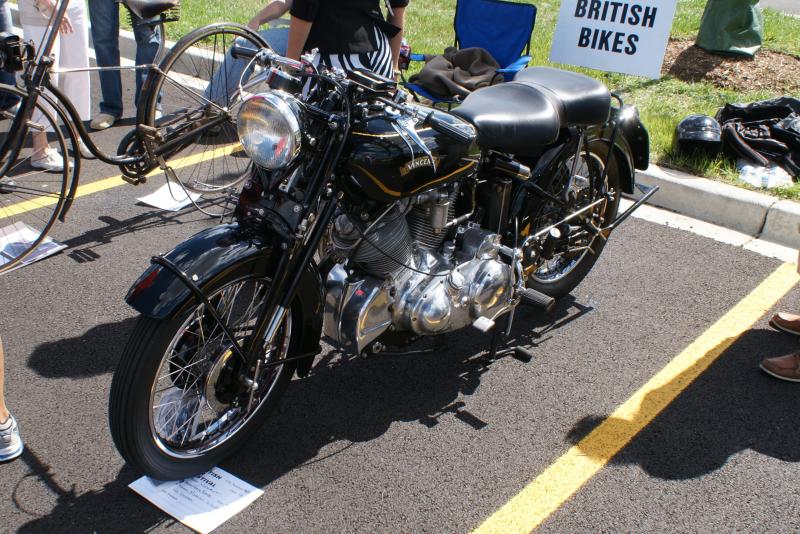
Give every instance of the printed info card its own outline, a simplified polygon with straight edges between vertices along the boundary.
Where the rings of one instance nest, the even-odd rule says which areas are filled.
[[[247,483],[227,472],[216,467],[201,475],[178,481],[161,482],[144,476],[128,486],[156,506],[193,530],[204,534],[210,532],[245,508],[262,495],[263,491]]]

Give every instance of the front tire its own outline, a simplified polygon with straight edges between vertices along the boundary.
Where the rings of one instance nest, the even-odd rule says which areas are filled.
[[[140,317],[126,347],[112,381],[109,410],[110,429],[116,447],[127,462],[147,475],[160,480],[180,479],[200,474],[215,466],[241,446],[265,419],[286,388],[295,368],[291,363],[261,369],[257,377],[253,400],[239,376],[253,377],[253,373],[243,369],[228,340],[202,304],[193,303],[181,312],[164,320]],[[241,345],[253,331],[269,280],[246,275],[223,282],[210,292],[211,301]],[[289,312],[274,339],[263,344],[267,362],[275,362],[285,358],[295,347],[299,337],[292,331],[293,313]]]

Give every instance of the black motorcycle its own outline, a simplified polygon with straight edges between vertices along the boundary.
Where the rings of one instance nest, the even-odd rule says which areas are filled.
[[[529,359],[529,349],[505,343],[517,305],[532,305],[549,311],[555,299],[570,292],[591,270],[612,231],[656,190],[650,190],[622,214],[618,213],[621,192],[634,193],[635,170],[648,166],[649,140],[636,112],[591,77],[550,68],[526,68],[511,82],[480,89],[449,114],[408,102],[394,82],[367,72],[316,71],[308,61],[296,62],[266,51],[235,50],[264,69],[242,89],[238,126],[240,142],[253,163],[235,212],[235,222],[205,230],[158,258],[131,288],[126,301],[141,314],[112,380],[109,421],[114,442],[127,462],[157,479],[179,479],[206,471],[239,448],[275,405],[294,374],[307,376],[323,339],[344,354],[359,355],[401,350],[416,340],[469,327],[491,334],[490,357],[507,354]]]

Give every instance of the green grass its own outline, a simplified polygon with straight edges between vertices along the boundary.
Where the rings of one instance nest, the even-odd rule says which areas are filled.
[[[678,155],[671,150],[673,132],[678,120],[691,113],[715,114],[716,110],[727,102],[747,102],[778,96],[768,91],[740,92],[721,89],[707,83],[687,83],[668,76],[655,80],[562,65],[555,66],[585,73],[602,80],[613,90],[619,92],[627,102],[638,106],[643,121],[651,135],[651,161],[668,166],[742,185],[737,179],[733,162],[721,157],[712,161]],[[456,0],[411,0],[407,13],[407,36],[415,52],[437,53],[453,43],[452,19]],[[218,21],[235,21],[245,23],[267,0],[232,0],[225,2],[213,2],[194,0],[183,0],[181,21],[171,25],[167,34],[173,39],[207,23]],[[769,9],[764,9],[765,27],[764,48],[800,56],[800,19],[790,17]],[[531,43],[532,65],[552,65],[547,59],[560,4],[559,0],[540,0],[533,2],[538,8],[537,19]],[[693,39],[697,33],[706,0],[679,0],[671,33],[673,37]],[[786,198],[800,198],[800,184],[773,192]]]

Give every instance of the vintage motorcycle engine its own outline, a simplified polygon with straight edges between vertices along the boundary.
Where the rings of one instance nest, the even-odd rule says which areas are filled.
[[[343,213],[335,220],[332,235],[333,250],[337,257],[350,259],[348,264],[338,263],[329,273],[326,284],[325,333],[351,352],[360,353],[387,330],[403,331],[418,335],[433,335],[456,330],[471,324],[480,317],[494,318],[508,309],[513,283],[512,268],[499,257],[500,236],[475,226],[458,228],[455,241],[445,241],[447,223],[453,219],[454,191],[443,188],[414,197],[404,210],[396,205],[376,222],[360,222]],[[361,231],[359,224],[367,228]]]

